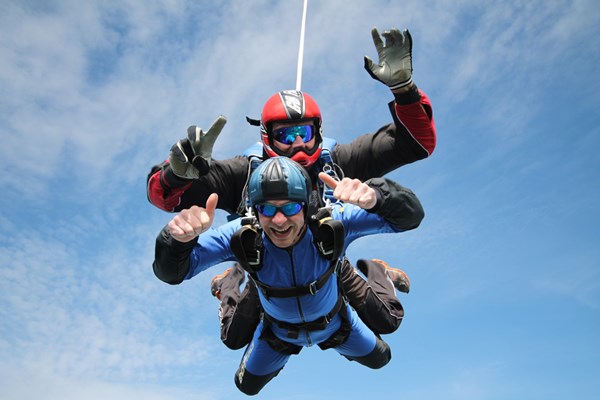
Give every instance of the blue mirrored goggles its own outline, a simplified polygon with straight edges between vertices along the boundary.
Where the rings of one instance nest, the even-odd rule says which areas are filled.
[[[261,215],[268,217],[273,217],[280,210],[284,215],[288,217],[293,216],[297,214],[303,209],[304,203],[298,202],[290,202],[281,206],[277,206],[272,204],[260,204],[256,205],[256,208]]]
[[[284,144],[290,145],[295,141],[297,137],[301,137],[304,143],[310,142],[314,136],[314,127],[311,125],[300,125],[298,126],[292,126],[275,129],[273,131],[273,139]]]

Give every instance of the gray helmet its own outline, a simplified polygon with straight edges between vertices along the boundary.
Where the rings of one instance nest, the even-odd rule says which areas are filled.
[[[301,202],[308,204],[312,190],[312,185],[310,177],[304,168],[296,162],[286,157],[279,156],[270,158],[262,162],[253,172],[250,177],[248,190],[251,207],[269,200],[291,200]]]

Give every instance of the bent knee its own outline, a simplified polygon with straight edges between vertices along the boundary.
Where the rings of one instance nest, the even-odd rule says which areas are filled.
[[[378,369],[383,367],[388,364],[391,359],[391,350],[388,344],[384,341],[378,337],[377,338],[375,348],[371,352],[364,356],[356,357],[346,357],[349,359],[357,362],[369,368],[374,369]]]
[[[234,378],[234,382],[237,388],[243,393],[247,395],[252,396],[258,394],[267,383],[276,376],[277,376],[281,369],[279,369],[267,375],[255,375],[249,372],[244,368],[240,367],[236,373]]]

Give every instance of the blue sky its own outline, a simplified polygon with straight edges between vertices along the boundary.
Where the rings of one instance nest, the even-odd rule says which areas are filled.
[[[394,395],[406,399],[594,399],[600,392],[600,221],[599,204],[600,86],[596,68],[600,60],[600,6],[593,0],[535,1],[372,1],[309,0],[302,87],[322,108],[325,133],[345,143],[388,122],[389,91],[363,71],[362,56],[376,57],[369,29],[409,28],[414,38],[414,80],[432,99],[439,141],[433,157],[402,168],[388,175],[418,193],[427,213],[421,228],[407,233],[360,239],[350,249],[350,258],[378,257],[406,270],[412,281],[411,294],[401,296],[407,315],[399,331],[384,338],[392,345],[393,359],[383,370],[371,371],[328,351],[306,348],[260,394],[263,399],[372,398]],[[158,281],[152,272],[154,237],[171,216],[151,206],[145,198],[146,174],[193,123],[207,128],[220,113],[229,120],[214,149],[216,159],[237,155],[259,138],[257,129],[246,124],[244,116],[258,117],[264,101],[276,91],[295,87],[302,1],[135,1],[105,2],[4,0],[0,6],[0,121],[3,196],[0,204],[0,399],[111,399],[144,400],[244,398],[233,385],[233,375],[242,353],[228,350],[218,340],[217,302],[209,293],[209,278],[228,267],[223,264],[175,288]]]

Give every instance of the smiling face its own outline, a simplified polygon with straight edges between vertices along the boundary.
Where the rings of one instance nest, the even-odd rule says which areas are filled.
[[[305,228],[304,209],[292,216],[287,216],[280,210],[278,210],[271,218],[258,213],[259,222],[263,229],[266,235],[270,238],[274,245],[280,248],[287,248],[292,246],[298,242],[302,232]],[[277,206],[281,206],[291,201],[285,200],[272,200],[267,203]]]

